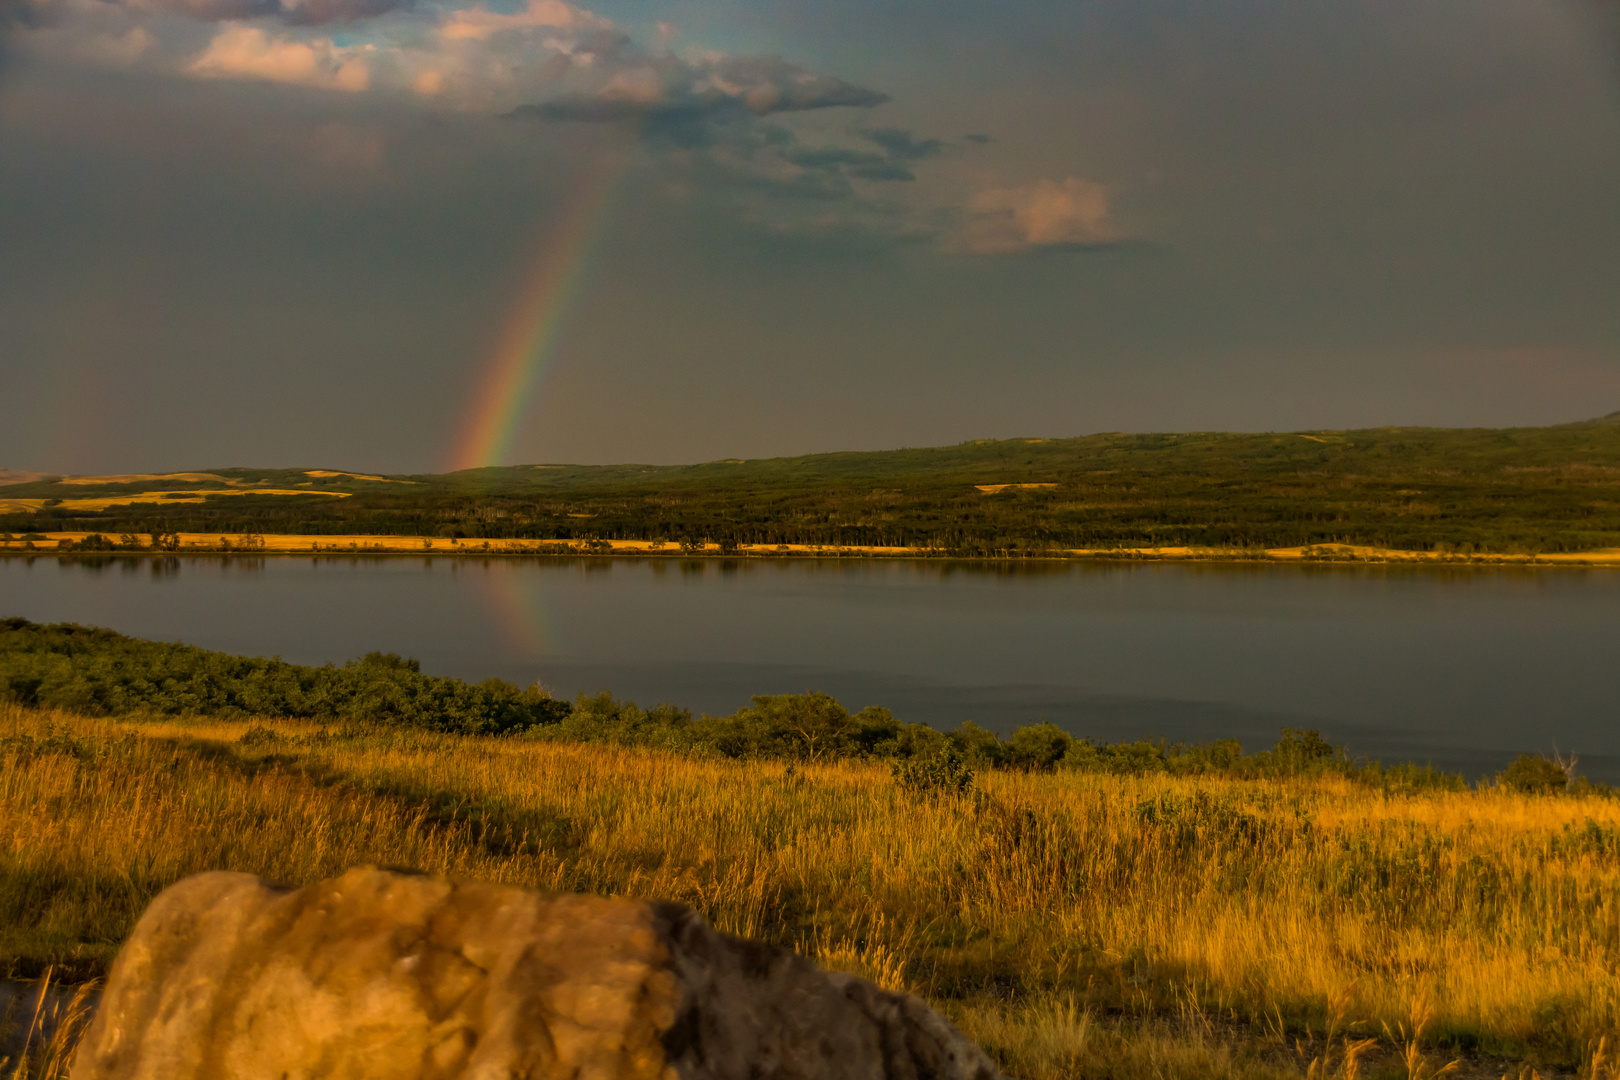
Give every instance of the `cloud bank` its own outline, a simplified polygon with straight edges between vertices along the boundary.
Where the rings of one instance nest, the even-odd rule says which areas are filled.
[[[350,95],[374,95],[433,111],[503,117],[540,125],[596,125],[620,129],[658,160],[658,176],[707,194],[748,222],[782,235],[845,235],[930,241],[953,252],[1001,256],[1040,249],[1105,245],[1121,238],[1103,186],[1077,177],[1023,184],[947,184],[951,161],[988,143],[988,135],[970,135],[951,143],[895,125],[860,121],[891,101],[889,94],[778,56],[670,48],[679,31],[661,23],[652,46],[639,43],[615,21],[565,0],[527,0],[517,9],[491,7],[484,0],[452,8],[426,0],[0,0],[0,16],[27,45],[73,62],[142,68],[183,78],[267,82]],[[844,114],[848,123],[813,121]]]
[[[258,19],[269,19],[291,26],[322,26],[332,23],[353,23],[412,6],[413,0],[152,0],[146,3],[128,3],[129,8],[172,13],[204,21],[219,22]]]

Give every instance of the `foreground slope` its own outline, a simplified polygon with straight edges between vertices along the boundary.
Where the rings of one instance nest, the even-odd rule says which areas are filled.
[[[106,719],[0,703],[0,964],[25,975],[53,962],[83,976],[101,971],[151,896],[191,872],[229,868],[301,885],[367,862],[534,888],[682,900],[723,929],[799,948],[827,962],[924,995],[1027,1080],[1074,1076],[1299,1077],[1321,1056],[1337,1077],[1345,1051],[1367,1035],[1385,1064],[1366,1075],[1409,1075],[1395,1066],[1415,1025],[1425,1029],[1413,1052],[1434,1066],[1454,1056],[1499,1055],[1516,1063],[1479,1061],[1472,1075],[1518,1075],[1523,1059],[1605,1077],[1589,1067],[1594,1050],[1620,1041],[1620,802],[1600,795],[1528,795],[1504,789],[1387,791],[1328,774],[1247,780],[1223,776],[986,770],[967,792],[908,792],[881,763],[721,759],[654,750],[382,729],[329,729],[298,721]]]

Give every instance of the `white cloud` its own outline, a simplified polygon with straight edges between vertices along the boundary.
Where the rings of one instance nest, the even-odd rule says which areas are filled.
[[[481,5],[454,11],[439,29],[440,35],[448,40],[483,40],[495,34],[541,28],[579,32],[612,29],[613,23],[586,10],[558,0],[528,0],[527,7],[522,11],[510,14],[491,12]]]
[[[666,101],[667,95],[663,78],[658,71],[648,65],[615,72],[600,91],[599,96],[604,100],[642,105],[655,105]]]
[[[329,39],[301,41],[271,36],[258,27],[236,24],[224,27],[188,66],[188,72],[202,77],[263,80],[354,92],[366,90],[370,82],[367,54],[373,51],[370,46],[337,46]]]
[[[1107,188],[1093,181],[1070,176],[1060,183],[1045,178],[1029,186],[984,189],[970,201],[965,226],[949,246],[972,254],[1005,254],[1043,247],[1100,245],[1118,241],[1124,235],[1112,220]]]

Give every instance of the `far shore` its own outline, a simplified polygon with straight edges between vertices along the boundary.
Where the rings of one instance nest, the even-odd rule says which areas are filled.
[[[1340,544],[1262,549],[1173,546],[1153,547],[1053,549],[1037,552],[1019,549],[997,554],[960,554],[944,549],[907,546],[745,544],[723,549],[721,545],[637,540],[456,539],[424,536],[172,533],[173,547],[156,548],[144,546],[149,537],[141,535],[141,546],[102,550],[62,549],[97,534],[88,532],[48,532],[0,541],[0,554],[255,554],[492,556],[511,555],[627,556],[681,558],[838,558],[947,559],[988,562],[1052,560],[1361,563],[1435,565],[1620,566],[1620,547],[1581,552],[1535,554],[1413,551]],[[99,534],[117,544],[118,535]]]

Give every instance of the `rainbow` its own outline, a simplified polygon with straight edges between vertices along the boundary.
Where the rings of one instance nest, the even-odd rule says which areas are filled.
[[[553,220],[557,223],[543,234],[516,303],[481,376],[464,427],[451,458],[451,471],[499,464],[510,451],[530,399],[556,347],[569,310],[579,293],[619,172],[616,160],[611,160],[598,169],[588,170]]]
[[[495,560],[482,565],[481,589],[487,597],[494,621],[502,629],[507,645],[515,646],[524,657],[554,656],[563,651],[563,634],[548,605],[545,584],[535,567],[516,560]]]

